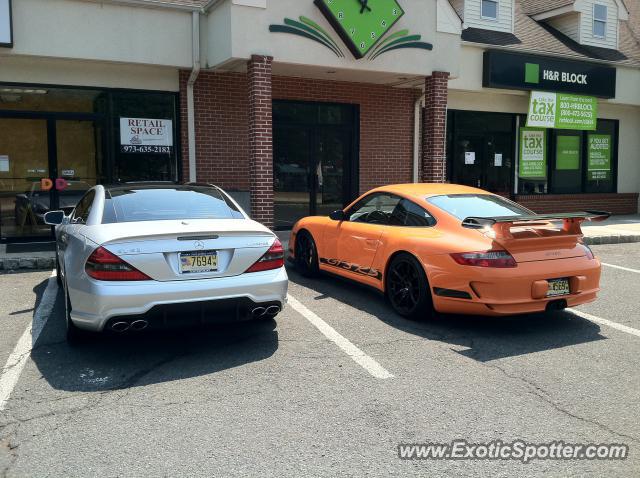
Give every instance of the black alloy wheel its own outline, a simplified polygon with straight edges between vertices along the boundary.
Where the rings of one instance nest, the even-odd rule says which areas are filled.
[[[300,232],[296,238],[295,253],[295,262],[297,270],[305,277],[316,277],[319,273],[319,266],[317,250],[314,240],[308,232]]]
[[[419,262],[410,254],[403,253],[396,256],[391,263],[388,270],[386,280],[386,291],[388,299],[396,312],[401,316],[412,319],[426,319],[432,317],[433,313],[432,297],[427,279],[423,269]]]

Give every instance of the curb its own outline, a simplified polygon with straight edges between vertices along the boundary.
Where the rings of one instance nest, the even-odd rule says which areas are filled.
[[[582,239],[586,245],[606,245],[610,244],[631,243],[636,243],[640,242],[640,235],[605,235],[601,236],[586,236]]]
[[[40,257],[36,258],[32,257],[21,257],[19,258],[0,258],[0,273],[22,270],[52,270],[55,266],[55,257]]]

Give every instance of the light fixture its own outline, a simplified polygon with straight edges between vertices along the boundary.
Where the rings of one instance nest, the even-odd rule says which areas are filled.
[[[331,70],[327,71],[327,74],[334,74],[338,71],[334,70]]]
[[[36,94],[43,95],[48,93],[48,91],[44,89],[35,89],[13,88],[0,88],[0,93],[5,94]]]

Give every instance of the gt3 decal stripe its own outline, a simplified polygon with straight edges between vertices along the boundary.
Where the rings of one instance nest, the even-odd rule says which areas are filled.
[[[328,258],[319,258],[320,263],[333,267],[353,272],[357,274],[363,275],[374,278],[378,280],[382,280],[382,273],[376,269],[363,267],[356,264],[349,263],[345,261],[341,261],[337,259]]]

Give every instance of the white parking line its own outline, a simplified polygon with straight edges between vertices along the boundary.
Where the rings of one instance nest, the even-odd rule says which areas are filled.
[[[340,334],[313,312],[297,300],[288,294],[288,304],[295,310],[303,316],[323,334],[328,339],[333,342],[339,347],[357,363],[375,378],[384,379],[395,377],[390,373],[371,357],[366,354],[351,342]]]
[[[52,311],[56,298],[57,292],[56,273],[54,269],[49,279],[41,300],[34,314],[32,322],[25,330],[8,359],[4,367],[0,376],[0,411],[4,410],[12,392],[29,357],[32,349],[44,327]]]
[[[602,262],[601,264],[605,266],[622,270],[626,271],[640,274],[640,270],[633,269],[615,265]]]
[[[592,322],[610,327],[618,330],[635,336],[640,337],[640,330],[621,324],[589,314],[584,312],[570,308],[566,310],[576,315]]]

